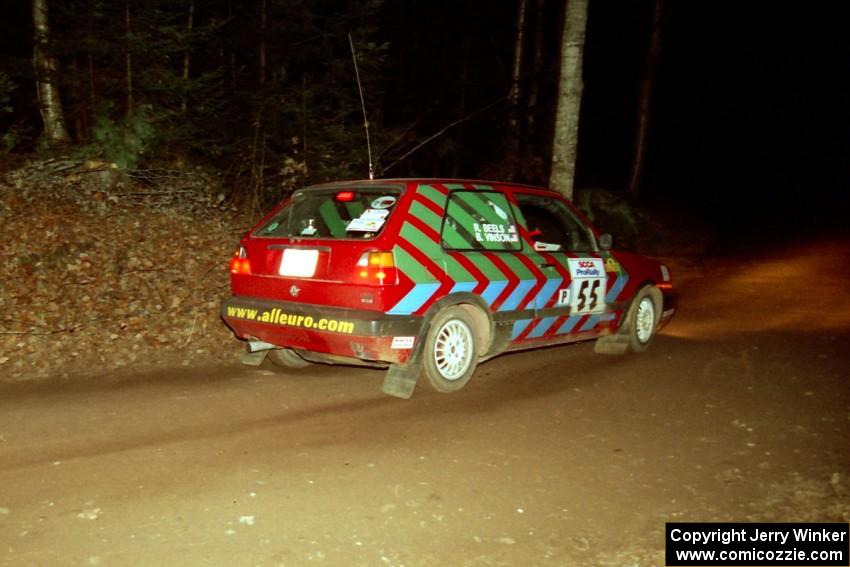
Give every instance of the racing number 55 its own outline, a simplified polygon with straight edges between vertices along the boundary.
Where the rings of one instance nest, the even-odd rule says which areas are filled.
[[[601,284],[601,279],[583,279],[577,293],[577,301],[576,310],[582,312],[586,310],[591,312],[595,310],[599,302],[597,291]]]

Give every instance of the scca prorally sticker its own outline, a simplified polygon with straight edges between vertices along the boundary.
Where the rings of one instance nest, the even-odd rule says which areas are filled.
[[[568,262],[570,274],[572,280],[569,294],[571,311],[578,314],[589,313],[597,313],[605,310],[605,297],[607,286],[607,275],[603,260],[599,258],[584,258],[574,259],[570,258]]]
[[[397,336],[393,338],[391,345],[391,349],[412,349],[414,345],[415,341],[415,336]]]
[[[382,196],[377,198],[372,201],[371,206],[374,209],[387,209],[393,206],[396,202],[396,197],[392,196]]]

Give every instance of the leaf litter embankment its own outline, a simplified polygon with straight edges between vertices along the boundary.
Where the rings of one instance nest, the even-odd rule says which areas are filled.
[[[0,382],[32,381],[88,375],[101,375],[117,369],[143,370],[165,365],[204,364],[236,360],[241,347],[217,315],[220,298],[228,292],[227,265],[238,237],[251,221],[220,205],[210,189],[214,181],[200,173],[160,175],[155,183],[142,183],[105,164],[86,162],[45,162],[26,166],[0,177],[0,280]]]

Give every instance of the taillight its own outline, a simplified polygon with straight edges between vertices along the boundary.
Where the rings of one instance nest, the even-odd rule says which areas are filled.
[[[247,256],[247,252],[243,246],[240,246],[231,260],[230,267],[231,274],[239,274],[250,275],[251,273],[250,261]]]
[[[368,251],[363,254],[357,262],[358,274],[364,282],[369,284],[388,285],[397,283],[397,275],[393,253],[385,251]]]

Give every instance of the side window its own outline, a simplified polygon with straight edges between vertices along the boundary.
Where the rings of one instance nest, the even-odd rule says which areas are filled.
[[[587,252],[594,250],[593,240],[590,232],[575,216],[572,212],[564,203],[557,199],[542,196],[516,193],[515,195],[536,251],[564,251]]]
[[[442,244],[444,248],[456,250],[521,250],[521,245],[517,226],[507,199],[503,194],[494,192],[472,191],[456,191],[451,193],[446,210],[442,231]]]

